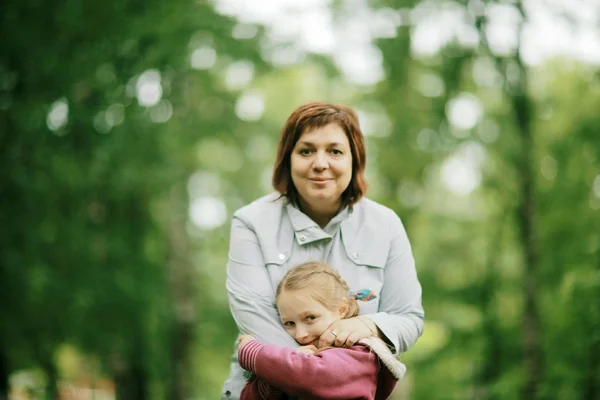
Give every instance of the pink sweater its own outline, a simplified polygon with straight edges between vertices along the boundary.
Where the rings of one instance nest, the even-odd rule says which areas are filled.
[[[330,348],[313,355],[298,353],[290,348],[262,344],[257,341],[250,341],[241,346],[238,353],[240,366],[255,374],[256,378],[248,382],[241,395],[240,400],[274,400],[287,398],[286,394],[308,400],[346,400],[350,399],[367,400],[383,400],[388,398],[396,385],[397,379],[380,361],[378,356],[365,344],[357,344],[350,349],[338,348]]]

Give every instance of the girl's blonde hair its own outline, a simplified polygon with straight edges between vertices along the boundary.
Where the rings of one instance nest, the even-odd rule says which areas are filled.
[[[346,305],[348,306],[347,313],[341,318],[350,318],[358,315],[359,308],[355,297],[349,295],[349,288],[346,282],[341,277],[339,273],[326,264],[312,261],[294,267],[288,271],[279,284],[276,291],[276,302],[282,292],[288,292],[300,290],[307,290],[311,292],[311,297],[313,298],[331,311],[336,311]]]

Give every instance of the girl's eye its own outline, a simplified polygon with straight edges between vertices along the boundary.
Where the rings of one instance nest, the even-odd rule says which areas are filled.
[[[314,322],[317,318],[318,317],[312,316],[307,316],[306,319],[307,322]]]
[[[338,149],[332,149],[331,152],[332,154],[337,155],[341,155],[342,153],[342,151]]]
[[[309,155],[311,154],[311,150],[307,149],[301,149],[299,152],[299,154],[304,156]]]
[[[292,321],[288,321],[284,323],[284,326],[287,328],[292,327],[294,326],[294,322]]]

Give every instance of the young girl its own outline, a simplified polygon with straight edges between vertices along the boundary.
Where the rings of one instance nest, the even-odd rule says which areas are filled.
[[[318,339],[331,324],[341,319],[355,317],[358,313],[357,296],[349,294],[348,286],[338,273],[325,264],[310,262],[292,268],[283,278],[276,289],[276,305],[284,328],[302,347],[294,349],[260,343],[251,336],[245,335],[239,338],[238,355],[240,366],[254,375],[242,391],[241,400],[264,400],[287,399],[289,395],[307,399],[354,399],[377,400],[387,399],[405,372],[405,366],[394,357],[382,340],[374,337],[363,339],[350,348],[331,347],[317,350]],[[361,300],[370,299],[368,292]]]

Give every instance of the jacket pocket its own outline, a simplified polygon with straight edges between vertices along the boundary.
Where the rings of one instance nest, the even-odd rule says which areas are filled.
[[[278,285],[281,280],[290,267],[290,263],[292,246],[271,246],[263,251],[263,255],[266,269],[267,269],[273,290],[274,295]],[[274,296],[273,301],[274,303]]]
[[[380,238],[359,238],[352,243],[343,243],[348,257],[354,264],[376,268],[385,268],[390,248],[389,242]]]
[[[349,279],[346,279],[352,292],[356,292],[366,290],[373,293],[375,297],[366,301],[359,300],[358,303],[361,315],[378,313],[381,291],[384,284],[384,273],[389,251],[389,241],[382,237],[382,235],[374,235],[371,237],[359,236],[351,243],[344,243],[345,250],[348,258],[351,262],[348,266],[352,269],[346,271]]]

